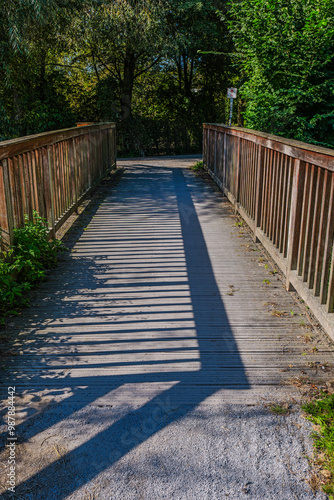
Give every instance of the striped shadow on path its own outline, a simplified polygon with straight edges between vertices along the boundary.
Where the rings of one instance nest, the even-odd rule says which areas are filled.
[[[181,420],[200,405],[222,405],[228,403],[256,404],[262,397],[283,397],[290,391],[281,382],[304,368],[309,360],[302,357],[303,343],[297,337],[299,315],[283,318],[272,315],[266,304],[276,303],[287,311],[298,306],[278,281],[269,287],[263,286],[265,270],[254,263],[256,251],[247,235],[240,237],[231,208],[217,192],[187,169],[193,160],[148,159],[119,162],[126,167],[124,178],[102,203],[68,259],[47,283],[51,289],[49,298],[43,302],[37,312],[28,312],[24,332],[31,341],[25,345],[23,355],[11,365],[9,377],[22,397],[22,411],[26,413],[18,430],[31,454],[22,461],[22,475],[16,493],[25,498],[66,498],[167,426]],[[55,435],[62,437],[63,452],[41,454],[42,446]],[[291,366],[290,373],[280,371]]]

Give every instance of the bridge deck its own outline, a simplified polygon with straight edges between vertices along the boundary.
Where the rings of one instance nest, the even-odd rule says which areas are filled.
[[[68,437],[63,420],[73,413],[79,413],[89,408],[101,409],[103,420],[94,412],[95,422],[89,449],[111,436],[109,427],[115,424],[114,433],[120,432],[117,422],[125,422],[129,411],[152,413],[167,410],[177,418],[200,406],[230,403],[254,404],[301,395],[296,388],[286,383],[294,377],[314,377],[318,365],[317,377],[329,377],[325,363],[333,364],[333,355],[330,342],[310,325],[305,309],[293,293],[287,293],[258,245],[253,243],[247,229],[239,225],[229,204],[210,182],[206,182],[187,168],[194,163],[193,159],[144,159],[118,162],[126,170],[122,180],[102,202],[67,259],[36,294],[45,296],[34,309],[24,312],[24,319],[13,320],[12,330],[20,328],[22,356],[8,360],[7,376],[16,387],[23,434],[38,446],[57,433]],[[78,432],[66,456],[85,454],[86,436]],[[51,458],[38,481],[56,473]],[[139,412],[126,423],[129,428],[141,416]],[[27,484],[33,489],[34,482],[31,478]],[[141,442],[151,434],[148,430]],[[132,445],[122,443],[123,449]]]

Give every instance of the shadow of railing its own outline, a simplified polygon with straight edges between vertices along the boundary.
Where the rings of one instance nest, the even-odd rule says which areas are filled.
[[[113,415],[111,424],[16,487],[18,497],[30,494],[35,498],[65,498],[166,426],[184,417],[201,403],[221,389],[249,390],[249,384],[224,306],[201,227],[182,169],[138,164],[129,170],[115,199],[107,198],[100,209],[103,225],[98,221],[79,243],[79,254],[74,260],[80,267],[69,267],[66,283],[58,284],[50,304],[56,313],[48,327],[54,330],[55,349],[65,320],[67,332],[65,342],[68,352],[55,352],[52,363],[42,362],[39,353],[44,341],[36,344],[36,357],[29,360],[30,368],[37,359],[41,368],[25,376],[23,360],[15,382],[19,388],[24,381],[32,386],[43,378],[48,395],[58,394],[62,389],[69,394],[66,400],[51,406],[52,419],[37,415],[38,425],[34,425],[34,419],[21,425],[17,431],[26,440],[54,425],[125,385],[129,386],[129,400],[140,392],[144,384],[157,383],[157,393],[138,408],[124,411],[110,410]],[[154,217],[164,239],[150,239]],[[54,377],[59,370],[68,367],[68,356],[73,360],[70,372],[63,377]],[[89,364],[83,364],[86,354],[81,348],[94,347]],[[104,362],[113,348],[120,361]],[[90,419],[100,423],[98,407]],[[68,480],[68,462],[76,471]],[[123,352],[135,359],[121,361]],[[136,357],[145,353],[151,358],[146,361]],[[103,375],[108,370],[115,370],[115,375]],[[149,318],[138,319],[144,310]],[[133,226],[134,220],[140,220],[139,227]],[[146,225],[143,214],[150,214]],[[153,253],[158,265],[155,273]],[[85,333],[85,340],[80,332],[81,327]],[[94,305],[89,304],[94,294]],[[133,227],[137,230],[129,237]]]

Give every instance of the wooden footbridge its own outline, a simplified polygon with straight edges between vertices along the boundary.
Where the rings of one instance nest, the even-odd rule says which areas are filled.
[[[334,235],[334,154],[332,150],[245,129],[205,123],[203,139],[203,158],[205,167],[252,231],[255,241],[260,241],[285,276],[287,290],[294,288],[310,308],[330,336],[334,339],[334,263],[332,259]],[[26,213],[31,219],[34,209],[49,222],[50,236],[54,236],[56,232],[79,205],[116,164],[116,129],[112,122],[41,134],[2,142],[0,146],[0,210],[1,248],[5,248],[13,242],[13,229],[23,224]]]
[[[12,339],[14,356],[6,356],[3,380],[16,386],[19,428],[27,440],[26,451],[39,450],[56,434],[64,436],[67,451],[56,457],[46,454],[30,469],[31,455],[22,453],[22,474],[18,494],[37,493],[30,498],[69,498],[76,488],[88,481],[171,422],[184,417],[189,411],[202,405],[247,404],[300,395],[297,388],[307,376],[325,382],[334,363],[330,338],[313,327],[319,322],[333,337],[334,265],[332,258],[334,218],[334,158],[333,151],[243,129],[209,124],[204,126],[204,166],[219,186],[188,169],[197,158],[143,158],[116,162],[125,171],[121,180],[96,204],[93,199],[79,218],[86,217],[85,229],[59,267],[38,290],[31,308],[7,325],[7,335]],[[24,215],[36,210],[49,221],[52,236],[115,164],[115,125],[101,124],[5,142],[0,145],[0,205],[3,248],[11,243],[14,226],[22,224]],[[65,482],[57,494],[57,478],[66,473],[67,463],[79,463],[90,454],[96,467],[86,469],[84,481]],[[87,423],[84,434],[80,423],[69,441],[65,423],[71,415],[79,415]],[[144,414],[152,420],[135,438],[130,431]],[[54,495],[38,497],[36,484],[52,484]],[[112,408],[115,413],[99,418],[97,412]],[[105,448],[112,440],[114,455]],[[88,407],[96,413],[82,416]],[[98,454],[109,458],[98,463]],[[315,316],[310,318],[306,303]]]

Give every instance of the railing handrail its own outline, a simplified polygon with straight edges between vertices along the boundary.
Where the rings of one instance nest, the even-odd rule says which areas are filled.
[[[260,241],[285,275],[287,289],[294,288],[306,303],[328,333],[334,338],[334,154],[334,150],[257,131],[224,125],[206,123],[204,127],[203,144],[203,161],[206,168],[254,233],[254,239]]]
[[[281,152],[287,155],[328,169],[334,172],[334,148],[332,149],[307,143],[300,141],[250,129],[240,127],[230,126],[224,124],[208,123],[203,123],[204,128],[208,128],[215,130],[225,129],[228,135],[244,138],[262,146]]]
[[[9,157],[27,152],[37,148],[43,147],[54,144],[63,140],[84,135],[90,132],[103,130],[107,128],[115,128],[116,124],[113,122],[103,122],[92,125],[79,126],[51,131],[25,136],[4,141],[0,141],[0,161]]]
[[[116,164],[116,126],[113,121],[95,124],[47,132],[0,142],[0,251],[7,248],[14,240],[14,232],[15,228],[23,225],[25,213],[32,221],[34,211],[38,212],[48,223],[50,235],[54,237],[55,233],[89,193],[107,174]]]

